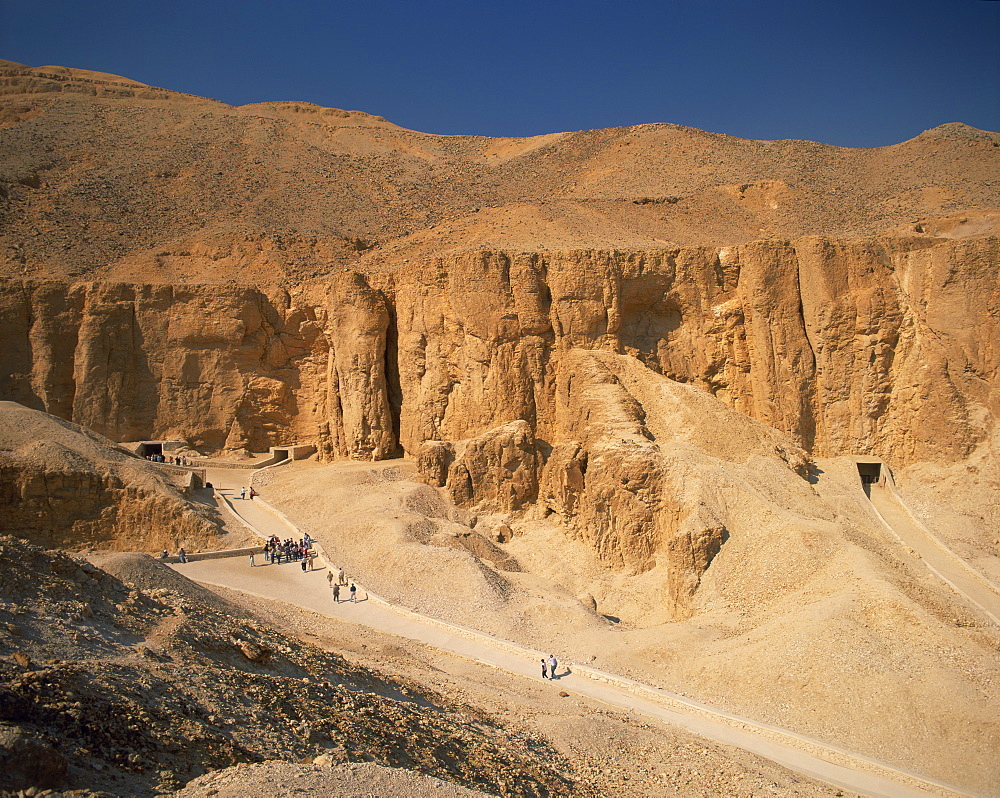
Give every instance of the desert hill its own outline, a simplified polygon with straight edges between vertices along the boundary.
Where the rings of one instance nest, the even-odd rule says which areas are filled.
[[[947,586],[892,534],[869,501],[856,460],[873,463],[901,509],[986,578],[1000,577],[1000,238],[1000,135],[951,122],[890,147],[856,150],[799,141],[753,142],[664,123],[510,139],[422,134],[369,114],[288,101],[235,107],[94,72],[0,63],[0,398],[80,425],[113,441],[179,440],[204,453],[237,454],[295,442],[317,447],[316,463],[261,479],[300,526],[322,540],[327,519],[345,513],[341,551],[384,592],[512,637],[557,634],[568,651],[585,640],[615,668],[977,791],[996,791],[996,628],[988,615]],[[7,456],[12,484],[70,454],[20,440]],[[406,580],[416,563],[423,574],[449,573],[467,605],[443,604]],[[391,459],[400,465],[389,500],[378,480],[336,463]],[[24,512],[21,486],[4,500]],[[63,434],[48,421],[35,437]]]
[[[872,235],[904,224],[913,229],[938,216],[995,208],[1000,136],[951,123],[890,147],[857,151],[800,141],[753,142],[663,123],[522,139],[429,135],[400,128],[370,114],[321,108],[305,103],[267,103],[238,107],[148,87],[121,78],[53,67],[32,68],[0,64],[0,181],[4,194],[0,249],[9,276],[100,278],[147,282],[307,279],[360,260],[388,269],[411,256],[483,249],[664,249],[702,244],[733,245],[761,238]]]

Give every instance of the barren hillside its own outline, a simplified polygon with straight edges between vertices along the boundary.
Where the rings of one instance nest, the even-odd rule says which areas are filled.
[[[957,124],[944,125],[896,146],[856,151],[801,141],[758,142],[663,124],[553,134],[525,139],[430,135],[404,129],[368,114],[297,103],[268,103],[238,107],[145,86],[122,78],[63,68],[31,68],[0,61],[0,183],[4,196],[0,248],[8,276],[155,282],[248,282],[316,278],[362,260],[367,267],[389,268],[414,257],[475,250],[666,249],[697,245],[734,245],[761,238],[795,239],[809,234],[842,237],[878,234],[900,226],[921,237],[934,234],[938,217],[997,208],[998,135]],[[960,235],[993,227],[976,213]]]

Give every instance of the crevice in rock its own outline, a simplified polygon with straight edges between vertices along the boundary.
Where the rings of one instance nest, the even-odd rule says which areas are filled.
[[[388,313],[384,353],[384,369],[386,385],[387,402],[391,418],[392,432],[395,449],[392,454],[397,457],[405,454],[401,438],[401,420],[403,399],[402,388],[399,366],[399,336],[395,304],[385,297],[385,303]]]

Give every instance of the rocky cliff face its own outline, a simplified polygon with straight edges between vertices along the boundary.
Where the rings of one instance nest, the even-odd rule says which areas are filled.
[[[792,241],[764,241],[733,247],[644,252],[472,253],[461,257],[428,259],[387,273],[345,273],[290,287],[6,282],[2,288],[4,397],[69,418],[114,439],[183,438],[199,448],[261,449],[291,440],[315,444],[323,458],[381,459],[401,451],[420,456],[430,483],[444,485],[457,503],[485,512],[554,512],[579,531],[604,558],[620,567],[646,571],[665,550],[685,565],[671,577],[671,602],[682,607],[727,534],[727,513],[705,502],[705,490],[677,487],[687,469],[664,454],[670,441],[683,437],[684,428],[664,428],[663,411],[649,392],[694,389],[785,435],[764,448],[800,475],[809,456],[869,453],[900,467],[920,462],[958,463],[993,433],[1000,406],[1000,291],[996,278],[1000,242],[989,237],[966,240],[889,238],[841,240],[813,237]]]
[[[381,459],[401,450],[415,454],[424,440],[466,441],[510,421],[524,420],[544,450],[566,437],[557,415],[559,382],[573,383],[569,357],[577,350],[601,350],[630,356],[658,375],[700,388],[750,417],[783,431],[815,455],[851,453],[881,455],[895,464],[960,460],[988,435],[998,410],[1000,295],[996,279],[998,239],[919,241],[900,239],[837,240],[810,238],[792,242],[767,241],[719,250],[701,248],[664,252],[477,253],[454,259],[434,259],[388,274],[345,274],[288,288],[6,281],[1,288],[3,397],[64,417],[118,440],[177,437],[208,449],[248,447],[257,450],[293,439],[317,445],[326,458]]]
[[[185,499],[162,471],[85,429],[11,402],[0,402],[0,504],[3,508],[3,530],[48,548],[162,551],[186,547],[189,551],[222,548],[221,520],[215,511]]]

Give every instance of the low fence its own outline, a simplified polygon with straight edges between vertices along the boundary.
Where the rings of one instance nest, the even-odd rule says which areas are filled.
[[[261,554],[262,550],[262,546],[251,547],[185,554],[185,561],[190,562],[212,559],[216,559],[238,557],[248,557],[251,553],[256,554]],[[180,563],[182,559],[177,555],[170,555],[172,556],[158,558],[163,562],[170,563]]]
[[[199,459],[196,466],[203,469],[210,468],[253,470],[259,468],[261,463],[257,462],[249,463],[224,460]]]

